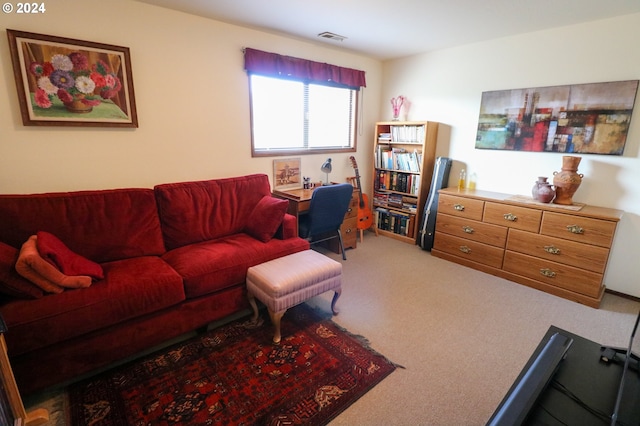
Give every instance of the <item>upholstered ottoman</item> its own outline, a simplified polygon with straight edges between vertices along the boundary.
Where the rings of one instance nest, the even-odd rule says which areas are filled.
[[[338,314],[335,305],[341,293],[341,284],[342,264],[313,250],[307,250],[272,260],[248,269],[246,281],[249,301],[253,309],[253,322],[258,322],[258,310],[255,299],[256,298],[266,305],[273,324],[275,328],[273,339],[274,343],[279,343],[281,339],[280,325],[281,319],[286,310],[315,296],[330,290],[335,291],[331,306],[333,313]]]

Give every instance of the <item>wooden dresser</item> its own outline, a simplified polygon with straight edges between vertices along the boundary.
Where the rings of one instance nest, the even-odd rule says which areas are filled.
[[[431,253],[436,256],[596,308],[600,305],[604,292],[603,278],[617,225],[623,213],[619,210],[585,205],[581,207],[538,203],[516,196],[485,191],[459,190],[455,188],[440,189],[434,245]]]

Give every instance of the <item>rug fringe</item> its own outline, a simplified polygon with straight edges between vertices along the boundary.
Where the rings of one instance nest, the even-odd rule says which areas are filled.
[[[371,342],[364,336],[353,333],[336,323],[332,319],[333,315],[328,313],[324,310],[318,306],[314,306],[307,303],[305,303],[311,310],[315,314],[321,318],[331,321],[334,326],[347,335],[357,340],[363,347],[369,351],[379,355],[383,356],[386,361],[390,364],[397,368],[405,369],[407,368],[402,365],[394,362],[390,360],[385,356],[382,355],[372,347]]]

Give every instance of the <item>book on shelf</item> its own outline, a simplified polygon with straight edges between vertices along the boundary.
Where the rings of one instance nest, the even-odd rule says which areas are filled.
[[[388,207],[388,201],[389,193],[377,192],[378,191],[374,192],[374,199],[373,201],[376,206]]]
[[[379,133],[378,138],[379,141],[384,142],[388,142],[392,141],[392,134],[390,133],[386,133]]]
[[[376,225],[379,229],[397,234],[403,236],[412,237],[415,229],[415,215],[413,215],[381,208],[376,208]]]
[[[380,168],[389,169],[394,169],[394,157],[392,149],[386,146],[378,145],[376,152],[376,167]]]
[[[383,170],[376,170],[376,179],[374,179],[374,191],[383,190],[387,190],[400,192],[412,195],[418,195],[420,187],[420,177],[421,176],[397,171]]]
[[[423,142],[425,135],[425,125],[390,125],[391,135],[391,142],[415,143],[417,144]]]
[[[382,168],[392,170],[397,170],[418,173],[421,171],[422,152],[416,149],[412,151],[408,151],[404,148],[400,148],[396,147],[392,148],[382,145],[378,145],[375,154],[375,164],[377,168]]]
[[[391,207],[402,208],[403,206],[403,197],[401,194],[395,193],[390,193],[388,196],[387,206]]]
[[[415,214],[417,211],[417,205],[414,203],[407,202],[403,202],[402,208],[405,210],[409,211],[411,213]]]

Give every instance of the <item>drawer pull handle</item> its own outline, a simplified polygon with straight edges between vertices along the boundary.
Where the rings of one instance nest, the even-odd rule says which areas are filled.
[[[517,220],[517,216],[511,213],[508,213],[503,215],[504,219],[510,221],[515,222]]]
[[[582,234],[584,233],[584,229],[581,227],[577,225],[569,225],[566,227],[568,231],[574,234]]]
[[[550,254],[559,255],[560,253],[560,249],[556,247],[552,246],[544,246],[544,251]]]
[[[546,277],[552,278],[556,276],[556,273],[551,270],[547,268],[543,268],[545,269],[540,269],[541,276],[542,275]]]
[[[345,230],[345,233],[348,234],[352,232],[352,230],[353,229],[349,228]]]
[[[350,213],[354,210],[351,208],[352,207],[348,208],[347,213]]]
[[[458,204],[456,204],[453,206],[454,210],[459,211],[464,211],[465,209],[464,205]]]
[[[471,234],[475,231],[474,230],[472,227],[468,226],[463,226],[462,228],[465,233]]]
[[[460,246],[459,250],[464,253],[467,254],[471,253],[471,249],[467,246]]]

